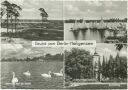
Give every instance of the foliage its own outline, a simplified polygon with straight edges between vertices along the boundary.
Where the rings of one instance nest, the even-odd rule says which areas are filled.
[[[92,73],[93,70],[92,63],[92,59],[93,59],[89,52],[81,49],[74,48],[70,51],[65,51],[65,73],[73,79],[91,78],[92,76],[93,71]]]
[[[17,61],[63,61],[63,54],[57,54],[53,55],[49,54],[44,55],[46,56],[41,55],[43,56],[36,57],[32,57],[20,58],[13,57],[11,58],[4,58],[0,60],[2,61],[10,61],[8,62]]]
[[[5,0],[6,1],[4,1],[0,4],[2,5],[1,10],[1,18],[5,15],[6,15],[6,19],[7,29],[7,33],[8,35],[9,23],[9,18],[11,22],[11,28],[12,26],[13,27],[13,21],[12,23],[13,19],[14,16],[15,20],[15,32],[16,30],[18,21],[17,23],[17,20],[19,19],[17,19],[20,15],[19,11],[23,10],[22,9],[21,7],[16,4],[12,3],[9,2]],[[13,32],[13,28],[12,29],[12,33]]]
[[[116,78],[119,79],[125,79],[127,76],[127,58],[125,57],[118,56],[120,55],[118,53],[114,59],[113,56],[110,55],[109,60],[105,62],[105,60],[103,57],[102,68],[102,75],[106,78],[112,79]]]
[[[65,71],[66,77],[69,77],[65,80],[68,81],[69,81],[68,79],[72,80],[77,79],[91,79],[93,74],[93,68],[92,63],[93,59],[89,52],[82,49],[73,48],[73,49],[70,50],[72,51],[65,51]],[[119,56],[119,54],[117,54],[116,57],[114,57],[111,55],[110,54],[109,59],[106,59],[103,55],[103,59],[102,63],[99,57],[98,66],[98,73],[99,75],[102,74],[102,77],[105,81],[105,79],[110,78],[107,80],[112,81],[124,81],[127,77],[127,58],[122,56]],[[99,76],[98,78],[100,78]]]

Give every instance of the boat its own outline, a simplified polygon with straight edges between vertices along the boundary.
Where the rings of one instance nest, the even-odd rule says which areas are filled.
[[[74,22],[73,26],[70,31],[74,32],[78,32],[79,30],[79,28],[77,20],[75,20],[75,24]]]
[[[97,22],[91,22],[90,25],[90,29],[93,30],[97,30]]]
[[[82,30],[87,30],[88,29],[86,21],[83,19],[83,22],[80,24],[79,29]]]
[[[98,26],[97,27],[98,30],[106,30],[107,28],[107,27],[104,22],[102,17],[101,16],[101,21],[100,21]]]

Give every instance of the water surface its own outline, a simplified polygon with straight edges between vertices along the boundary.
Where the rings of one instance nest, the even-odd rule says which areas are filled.
[[[22,61],[24,62],[1,62],[1,87],[5,89],[9,89],[14,88],[11,84],[7,84],[10,83],[11,83],[12,77],[12,72],[15,72],[17,79],[18,77],[19,83],[29,84],[27,85],[17,85],[15,88],[24,89],[22,88],[37,89],[41,89],[46,88],[44,89],[50,88],[54,89],[55,88],[62,88],[63,86],[63,77],[55,77],[48,79],[42,77],[41,74],[44,73],[48,73],[48,71],[57,72],[61,71],[60,70],[63,66],[63,62],[56,62],[58,61],[50,62],[36,62],[32,61],[28,62]],[[31,77],[26,77],[24,74],[23,76],[23,72],[26,72],[28,69],[31,73]]]

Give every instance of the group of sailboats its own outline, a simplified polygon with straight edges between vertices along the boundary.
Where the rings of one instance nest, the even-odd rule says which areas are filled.
[[[108,30],[106,29],[111,30],[117,30],[117,26],[115,26],[116,24],[109,26],[111,25],[107,25],[107,23],[104,23],[104,21],[102,17],[101,18],[101,19],[99,23],[97,21],[91,22],[87,24],[86,22],[87,21],[83,19],[83,21],[84,22],[80,23],[76,20],[75,19],[75,24],[74,22],[72,29],[71,27],[71,31],[79,32],[77,31],[81,30],[85,30],[89,29],[94,30]]]
[[[71,27],[71,31],[78,32],[80,30],[87,30],[88,29],[86,21],[84,19],[82,23],[80,23],[76,20],[75,19],[75,24],[74,22],[72,29]]]

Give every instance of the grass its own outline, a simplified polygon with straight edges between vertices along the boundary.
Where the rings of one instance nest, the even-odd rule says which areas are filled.
[[[126,85],[114,86],[109,86],[109,84],[99,85],[101,84],[93,84],[89,85],[90,84],[86,85],[83,85],[74,87],[70,87],[70,89],[126,89],[127,87],[127,83]]]

